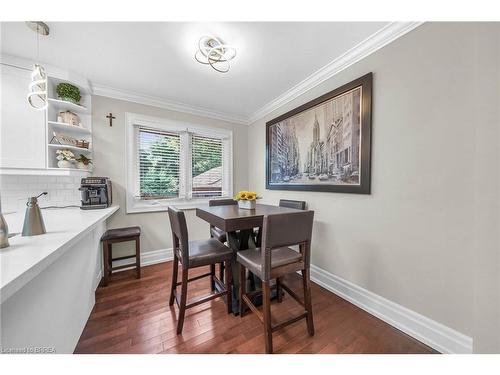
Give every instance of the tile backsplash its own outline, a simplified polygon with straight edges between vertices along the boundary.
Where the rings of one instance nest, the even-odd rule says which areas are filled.
[[[36,196],[45,191],[49,194],[39,198],[39,204],[41,207],[52,206],[57,206],[80,205],[80,193],[78,189],[80,186],[81,177],[69,176],[60,177],[56,176],[35,176],[13,175],[4,175],[0,177],[0,194],[2,210],[5,213],[25,210],[27,198],[31,196]]]

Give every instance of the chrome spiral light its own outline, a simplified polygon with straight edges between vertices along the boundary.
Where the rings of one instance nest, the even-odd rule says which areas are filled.
[[[44,110],[48,107],[47,94],[47,76],[42,65],[35,63],[31,76],[31,81],[28,87],[27,101],[31,107],[37,110]],[[48,25],[40,21],[27,21],[26,26],[36,33],[36,43],[37,59],[39,62],[39,39],[40,35],[45,36],[49,35],[49,29]]]
[[[212,66],[211,67],[215,70],[222,73],[228,72],[230,68],[230,60],[234,59],[236,55],[236,51],[234,47],[224,44],[221,40],[211,36],[204,36],[199,41],[198,50],[195,54],[195,58],[199,63]]]
[[[47,101],[47,77],[44,69],[41,65],[35,64],[33,70],[31,74],[31,81],[28,87],[28,91],[27,98],[29,105],[33,108],[37,110],[45,110],[48,104]]]

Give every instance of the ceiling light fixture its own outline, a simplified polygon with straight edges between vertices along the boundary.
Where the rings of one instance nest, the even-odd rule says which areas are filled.
[[[228,72],[230,68],[230,61],[236,56],[236,52],[235,48],[225,44],[218,38],[211,36],[204,36],[199,41],[198,50],[195,54],[195,58],[199,63],[212,66],[211,67],[215,70],[222,73]]]
[[[27,101],[31,107],[37,110],[45,110],[47,107],[47,76],[44,67],[38,63],[35,63],[31,76],[31,81],[28,87]],[[49,35],[49,29],[48,25],[40,21],[30,21],[25,23],[30,29],[36,32],[37,57],[37,61],[39,61],[39,36],[42,35],[44,36]]]

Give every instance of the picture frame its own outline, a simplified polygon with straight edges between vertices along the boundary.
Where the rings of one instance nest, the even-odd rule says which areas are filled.
[[[275,190],[287,190],[371,194],[371,173],[372,91],[373,73],[368,73],[286,113],[266,123],[266,189]]]

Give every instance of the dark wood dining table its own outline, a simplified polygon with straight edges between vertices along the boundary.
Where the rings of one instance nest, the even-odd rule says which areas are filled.
[[[262,204],[257,204],[255,210],[243,209],[238,207],[238,205],[206,206],[196,209],[196,215],[202,219],[226,232],[228,246],[233,249],[234,255],[232,263],[233,287],[232,309],[235,314],[239,313],[239,298],[238,294],[239,288],[239,265],[236,261],[236,252],[260,246],[260,240],[258,236],[254,236],[254,228],[262,228],[264,216],[272,214],[287,213],[300,211],[296,209]],[[255,278],[250,273],[248,283],[247,290],[259,289],[260,285],[260,281]]]

